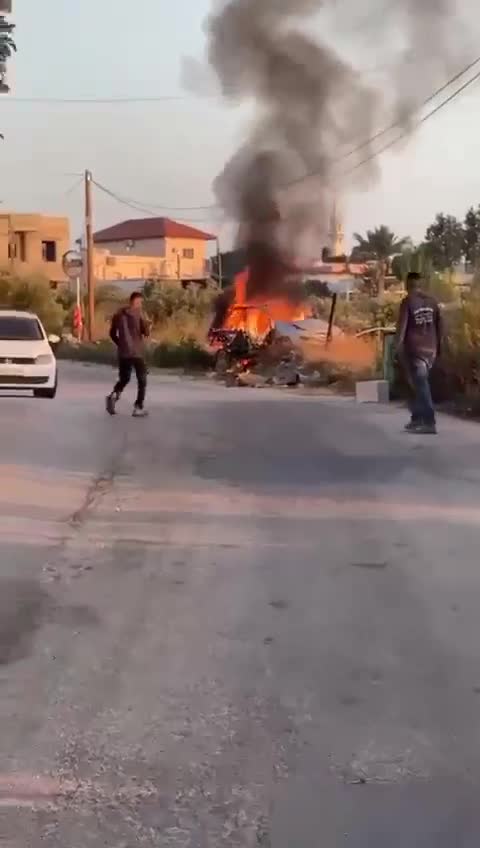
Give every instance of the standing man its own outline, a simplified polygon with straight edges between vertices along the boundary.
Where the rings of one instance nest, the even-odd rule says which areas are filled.
[[[435,299],[421,290],[421,278],[418,273],[410,272],[406,282],[407,294],[401,305],[397,331],[397,355],[404,368],[412,395],[410,406],[411,420],[405,427],[408,432],[424,434],[436,434],[436,422],[430,384],[430,374],[436,359],[441,352],[442,336],[442,320],[439,306]]]
[[[114,415],[116,411],[116,404],[120,398],[123,391],[131,379],[132,370],[135,370],[138,387],[137,396],[133,411],[133,417],[146,417],[149,413],[144,409],[147,381],[147,368],[145,360],[144,340],[149,334],[149,326],[142,313],[143,297],[140,292],[133,292],[130,298],[129,306],[120,309],[114,316],[111,323],[110,336],[118,350],[119,372],[119,378],[112,392],[106,399],[106,408],[109,415]]]

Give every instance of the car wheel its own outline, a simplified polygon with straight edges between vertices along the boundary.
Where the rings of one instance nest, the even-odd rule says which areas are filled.
[[[54,386],[50,388],[42,389],[35,389],[33,393],[35,398],[52,399],[56,397],[58,385],[58,377],[56,377]]]

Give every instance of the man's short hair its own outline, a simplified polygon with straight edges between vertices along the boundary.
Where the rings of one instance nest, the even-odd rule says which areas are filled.
[[[407,283],[417,283],[421,280],[421,276],[419,272],[412,271],[408,273],[407,278]]]
[[[135,300],[139,299],[143,299],[143,295],[142,293],[138,291],[134,291],[130,296],[129,300],[131,305]]]

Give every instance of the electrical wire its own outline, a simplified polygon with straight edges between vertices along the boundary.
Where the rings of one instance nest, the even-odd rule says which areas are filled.
[[[402,127],[402,121],[399,120],[380,130],[369,138],[361,142],[350,150],[333,160],[333,164],[337,164],[349,158],[372,144],[395,129]],[[480,55],[461,70],[428,97],[415,111],[419,111],[429,104],[472,69],[480,63]],[[479,77],[477,75],[454,93],[441,104],[418,123],[417,126],[419,126],[450,102],[467,87]],[[320,171],[314,170],[307,173],[286,184],[283,188],[288,188],[318,175]],[[409,134],[411,130],[405,130],[399,137],[364,160],[363,164],[369,161]],[[357,165],[351,170],[355,170],[361,165]]]
[[[480,63],[480,56],[449,80],[432,94],[418,107],[416,111],[426,106],[467,73]],[[335,161],[339,161],[343,158],[348,158],[355,153],[359,151],[398,127],[402,126],[402,121],[398,120],[387,127],[381,130],[369,139],[361,143],[341,157]]]
[[[65,196],[68,196],[72,194],[79,186],[83,184],[84,180],[84,178],[82,174],[79,180],[78,178],[70,187],[70,188],[65,191]]]
[[[186,100],[191,101],[195,99],[191,97],[183,95],[161,95],[159,96],[144,96],[92,98],[79,98],[33,97],[8,97],[2,102],[35,105],[83,105],[93,104],[104,105],[116,105],[141,103],[173,102]]]
[[[194,206],[172,206],[157,204],[148,204],[149,207],[158,211],[188,212],[195,211],[210,211],[218,208],[217,204],[213,204]],[[132,205],[145,206],[142,201],[138,201],[129,197],[117,193],[110,189],[108,190],[118,198],[121,198],[124,202],[132,204]]]
[[[398,136],[354,166],[350,169],[344,172],[343,176],[349,175],[382,154],[415,131],[444,108],[472,85],[480,79],[480,70],[459,88],[432,110],[424,116],[410,129],[405,130]]]
[[[158,210],[154,210],[141,204],[123,197],[114,192],[95,180],[92,180],[93,184],[102,192],[122,205],[133,210],[147,215],[150,217],[158,217]],[[194,218],[179,216],[184,221],[195,223],[208,223],[207,218]]]
[[[472,85],[480,79],[480,70],[475,75],[465,82],[433,109],[425,115],[410,129],[403,130],[399,135],[361,161],[357,163],[351,168],[343,172],[342,176],[346,176],[354,172],[364,165],[375,159],[419,128],[453,101]],[[98,188],[118,202],[135,210],[140,211],[154,217],[158,214],[158,209],[155,211],[142,205],[136,201],[124,198],[97,182],[93,181]],[[429,103],[480,62],[480,56],[475,61],[471,63],[462,71],[457,74],[427,99],[424,103]],[[333,161],[338,162],[350,157],[354,152],[362,149],[396,127],[401,126],[400,122],[396,122],[388,129],[380,131],[367,142],[362,143],[356,149]],[[288,188],[320,173],[315,171],[288,183],[284,188]],[[191,212],[196,209],[201,210],[215,209],[215,206],[206,207],[190,207]],[[201,223],[200,219],[191,219],[185,218],[183,219]],[[174,207],[158,207],[166,209]],[[187,212],[189,207],[183,207]]]

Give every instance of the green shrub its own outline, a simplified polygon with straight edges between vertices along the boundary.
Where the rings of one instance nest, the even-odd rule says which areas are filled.
[[[146,350],[147,363],[153,367],[190,370],[205,370],[213,366],[213,360],[211,354],[193,340],[184,340],[183,342],[175,343],[165,342],[149,345]],[[91,344],[86,342],[80,344],[64,341],[59,347],[57,355],[62,359],[92,363],[114,365],[117,361],[117,353],[113,344],[107,340]]]
[[[181,368],[187,370],[205,370],[213,366],[213,356],[193,339],[187,339],[175,344],[167,342],[162,342],[154,347],[151,356],[152,365],[159,368]]]
[[[115,365],[117,358],[117,354],[116,349],[110,340],[105,340],[95,343],[84,342],[79,344],[63,341],[59,346],[56,353],[57,358],[67,360],[101,364]]]
[[[193,286],[184,289],[180,285],[158,280],[152,280],[146,283],[144,291],[146,312],[156,328],[160,328],[173,318],[178,322],[189,317],[194,316],[200,324],[210,315],[217,292],[211,288],[204,289]]]
[[[21,278],[9,275],[5,275],[0,278],[0,306],[12,309],[30,311],[38,315],[48,333],[60,334],[63,330],[66,314],[64,307],[57,299],[55,292],[50,287],[49,282],[40,276],[32,276]]]

